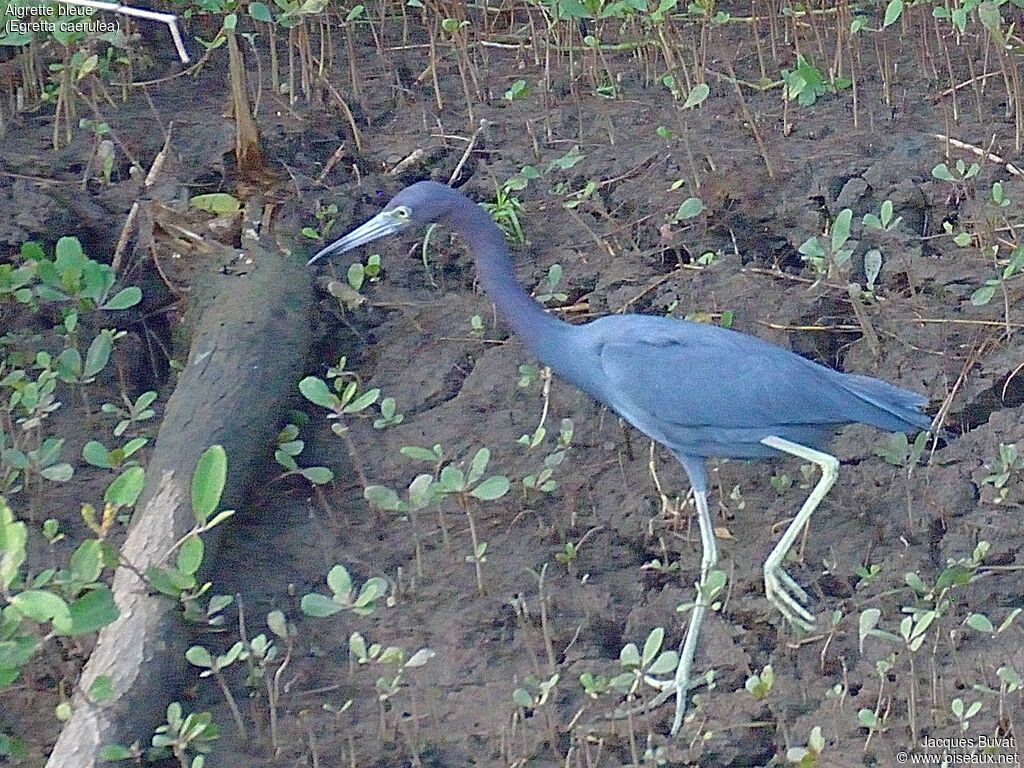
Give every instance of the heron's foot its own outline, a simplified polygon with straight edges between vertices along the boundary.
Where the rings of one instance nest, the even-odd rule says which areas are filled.
[[[655,697],[634,707],[620,707],[614,710],[608,719],[622,719],[632,715],[638,715],[652,711],[672,697],[677,697],[677,707],[679,707],[677,692],[679,687],[675,678],[660,679],[645,675],[644,682],[659,692]],[[710,686],[714,676],[713,671],[709,670],[696,678],[687,680],[685,685],[687,693],[702,686]],[[684,703],[688,696],[683,698]]]
[[[805,632],[809,632],[814,628],[815,618],[807,608],[812,602],[811,596],[777,563],[765,562],[764,569],[765,593],[767,598],[792,625]]]

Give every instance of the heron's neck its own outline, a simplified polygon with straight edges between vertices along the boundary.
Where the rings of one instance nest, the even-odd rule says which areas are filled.
[[[450,213],[450,223],[470,247],[474,255],[480,282],[499,311],[522,341],[547,365],[557,364],[558,351],[562,348],[562,337],[573,327],[548,312],[525,291],[516,279],[504,235],[484,209],[471,201],[460,196],[458,203]]]

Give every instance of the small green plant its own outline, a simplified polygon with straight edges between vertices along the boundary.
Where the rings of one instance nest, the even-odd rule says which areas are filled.
[[[568,295],[557,288],[563,277],[563,269],[560,264],[554,263],[549,268],[544,282],[537,288],[536,299],[543,304],[548,305],[552,303],[563,303],[568,299]]]
[[[996,180],[991,187],[991,198],[993,205],[997,208],[1005,208],[1010,206],[1012,201],[1006,194],[1002,183]]]
[[[552,477],[555,471],[564,461],[573,436],[574,426],[571,419],[562,419],[555,445],[552,451],[546,455],[543,461],[543,467],[540,472],[526,475],[522,481],[525,491],[538,491],[542,493],[551,493],[557,489],[558,483]],[[537,447],[543,440],[547,430],[539,426],[532,436],[524,435],[517,441],[530,449]]]
[[[983,306],[989,303],[995,295],[996,291],[1004,288],[1005,283],[1024,272],[1024,246],[1017,246],[1011,253],[1008,259],[1000,260],[997,256],[998,246],[993,246],[990,250],[993,255],[996,266],[999,270],[996,277],[987,279],[984,284],[973,292],[970,299],[973,306]]]
[[[377,510],[409,514],[415,524],[415,513],[429,506],[440,505],[448,499],[454,499],[467,518],[471,539],[471,553],[465,560],[474,564],[479,594],[484,594],[482,565],[487,562],[487,542],[479,541],[472,509],[476,503],[497,500],[506,495],[510,487],[509,478],[503,475],[484,476],[490,460],[490,450],[485,447],[478,449],[470,461],[468,472],[454,463],[443,464],[443,454],[439,445],[431,449],[407,447],[400,452],[410,458],[435,462],[435,475],[421,474],[414,479],[408,488],[408,501],[403,501],[394,490],[385,486],[369,485],[364,488],[364,497]],[[414,537],[419,564],[419,544],[418,535],[414,529]]]
[[[652,571],[664,575],[668,575],[679,572],[681,568],[680,562],[676,561],[663,560],[659,558],[653,558],[653,559],[641,565],[641,570]]]
[[[529,94],[529,89],[525,80],[519,79],[512,83],[508,89],[504,92],[503,97],[505,100],[511,102],[526,98]]]
[[[855,574],[858,580],[856,585],[856,589],[861,589],[866,588],[872,584],[882,572],[882,565],[875,563],[865,565],[861,565],[855,570]]]
[[[93,160],[90,164],[99,175],[99,180],[106,185],[110,183],[116,157],[114,142],[107,138],[111,132],[109,124],[88,118],[82,118],[79,122],[79,127],[91,132],[93,136]]]
[[[87,387],[105,370],[117,341],[125,334],[119,330],[101,327],[94,337],[85,336],[85,319],[91,328],[106,322],[98,313],[128,309],[141,301],[141,290],[130,286],[114,293],[115,277],[112,268],[86,257],[77,238],[64,237],[58,240],[52,260],[36,242],[22,245],[19,263],[0,264],[0,305],[11,304],[44,317],[55,316],[57,321],[52,330],[61,351],[39,350],[40,336],[26,332],[11,331],[0,336],[0,409],[9,415],[4,426],[0,426],[0,493],[15,494],[38,480],[61,482],[71,479],[73,467],[60,459],[65,440],[45,435],[45,423],[61,406],[63,384],[76,388],[88,409]]]
[[[763,700],[769,695],[773,687],[775,678],[773,668],[770,664],[763,667],[761,673],[755,673],[748,677],[745,683],[745,688],[758,700]]]
[[[134,402],[127,397],[123,397],[123,408],[112,403],[104,403],[101,407],[102,413],[114,415],[118,418],[118,422],[113,431],[114,437],[120,437],[130,427],[152,419],[155,415],[152,405],[158,397],[157,392],[151,390],[141,394]]]
[[[324,207],[318,206],[314,214],[317,222],[316,226],[306,226],[301,229],[301,234],[305,237],[312,240],[325,240],[335,225],[338,209],[336,204],[331,204]]]
[[[182,705],[176,701],[167,707],[165,723],[156,728],[152,741],[153,749],[149,756],[155,760],[172,756],[177,759],[181,768],[202,768],[205,764],[204,755],[211,751],[214,743],[220,736],[219,726],[213,722],[213,714],[206,712],[185,714]],[[190,761],[189,754],[198,753]]]
[[[819,69],[807,61],[803,56],[798,55],[796,67],[792,70],[782,69],[781,76],[784,86],[783,93],[785,100],[790,101],[795,100],[799,106],[804,107],[812,106],[820,97],[850,87],[853,83],[847,78],[833,78],[831,83],[827,82]]]
[[[199,674],[201,678],[212,676],[217,682],[233,716],[240,738],[244,739],[248,737],[247,730],[236,700],[224,675],[223,671],[237,661],[244,661],[248,659],[248,652],[245,644],[241,641],[237,641],[224,654],[216,655],[211,654],[209,650],[199,645],[193,645],[185,653],[185,658],[193,665],[204,670]]]
[[[518,367],[518,374],[517,385],[521,388],[528,388],[531,384],[540,379],[541,375],[541,371],[540,367],[534,364],[523,364]]]
[[[358,262],[351,264],[347,270],[346,277],[348,284],[353,290],[359,293],[367,280],[374,282],[379,281],[381,274],[381,256],[378,254],[371,254],[367,259],[366,265]]]
[[[945,163],[940,163],[933,167],[931,175],[938,180],[947,182],[961,189],[966,188],[966,183],[974,178],[980,173],[981,167],[979,163],[973,162],[969,167],[963,159],[958,159],[952,168]]]
[[[875,450],[875,454],[890,465],[910,470],[914,467],[919,465],[926,449],[929,435],[923,431],[917,435],[912,444],[904,433],[897,433],[887,436]]]
[[[404,414],[398,413],[395,399],[391,397],[385,397],[380,402],[380,417],[375,419],[373,423],[374,428],[379,430],[400,424],[404,421]]]
[[[30,575],[25,568],[29,553],[29,530],[26,523],[18,519],[4,498],[0,495],[0,591],[6,602],[0,634],[0,691],[14,683],[20,675],[22,668],[55,638],[92,634],[115,620],[119,613],[103,574],[118,564],[117,550],[105,540],[119,510],[134,506],[143,488],[145,472],[137,466],[123,472],[109,484],[104,493],[104,510],[99,520],[93,505],[84,504],[80,515],[95,538],[87,538],[77,546],[64,567],[44,569]],[[55,521],[47,520],[43,525],[44,536],[51,545],[63,538]]]
[[[301,597],[300,606],[303,613],[314,618],[324,618],[346,610],[350,611],[358,616],[367,616],[375,610],[377,603],[388,592],[388,582],[380,577],[371,577],[357,590],[347,569],[339,564],[331,568],[327,575],[326,580],[332,594],[329,596],[316,592],[307,593]]]
[[[781,495],[791,488],[793,485],[793,480],[787,473],[776,473],[769,479],[769,483],[776,492]]]
[[[519,213],[522,208],[522,203],[509,186],[503,185],[496,190],[493,202],[480,203],[489,213],[494,221],[510,241],[519,245],[525,243],[525,238],[519,218]]]
[[[838,272],[846,267],[853,252],[853,248],[849,243],[853,210],[846,208],[839,212],[832,223],[831,230],[824,235],[809,238],[797,249],[803,261],[811,266],[818,278],[834,278]]]
[[[640,689],[642,683],[646,677],[657,675],[667,675],[674,672],[679,662],[678,652],[671,650],[662,651],[664,640],[664,628],[656,627],[649,632],[644,644],[642,651],[633,643],[627,643],[620,652],[619,661],[624,671],[610,681],[611,687],[632,699]]]
[[[303,468],[298,465],[297,460],[305,446],[305,441],[299,439],[300,427],[294,423],[288,423],[278,434],[276,438],[275,459],[279,465],[283,467],[285,471],[282,477],[298,474],[314,485],[322,485],[332,482],[334,477],[333,473],[329,468],[321,466]],[[300,414],[296,414],[292,416],[296,420],[309,421],[305,414],[301,414],[302,419],[294,417]]]
[[[524,680],[524,686],[514,690],[512,696],[513,701],[516,705],[524,710],[536,710],[546,704],[559,681],[560,675],[556,673],[544,680],[528,675]]]
[[[962,732],[966,732],[970,727],[970,720],[974,718],[980,711],[982,707],[982,701],[976,701],[968,705],[959,697],[951,701],[951,710]]]
[[[727,583],[727,574],[719,569],[709,571],[703,585],[698,585],[698,594],[697,598],[699,602],[706,605],[713,611],[720,611],[723,603],[717,598],[724,590]],[[687,602],[678,606],[676,610],[680,613],[688,612],[695,607],[696,602]]]
[[[884,232],[889,232],[895,229],[902,221],[902,217],[898,216],[894,218],[893,213],[894,213],[892,201],[887,199],[882,203],[878,214],[870,213],[864,215],[862,221],[865,227]]]
[[[88,441],[83,448],[82,453],[83,459],[92,466],[107,469],[118,469],[124,466],[137,466],[139,462],[130,458],[149,442],[147,438],[138,437],[128,441],[122,446],[113,449],[109,449],[99,441],[93,440]]]
[[[344,369],[347,361],[345,357],[341,357],[337,365],[327,369],[327,379],[330,384],[319,378],[310,376],[299,382],[299,390],[307,400],[330,411],[327,419],[334,422],[331,427],[335,434],[341,435],[348,431],[347,417],[360,414],[379,400],[381,392],[377,387],[360,392],[355,374]]]
[[[800,768],[816,768],[818,760],[826,746],[825,740],[820,726],[815,726],[809,735],[806,747],[792,747],[787,750],[786,756],[787,762]]]
[[[154,565],[147,568],[145,574],[150,586],[162,594],[180,601],[184,609],[185,619],[203,622],[207,616],[198,601],[211,589],[211,582],[199,583],[196,577],[204,559],[205,545],[201,536],[227,520],[235,514],[234,510],[218,510],[227,475],[227,457],[222,445],[213,445],[200,456],[192,477],[191,492],[191,506],[195,525],[164,554],[164,563],[175,557],[174,565]],[[125,474],[138,470],[138,486],[141,491],[142,468],[131,468]]]
[[[1024,478],[1024,458],[1020,454],[1017,444],[1001,443],[998,448],[996,458],[990,463],[985,465],[990,473],[982,479],[982,485],[991,487],[993,494],[991,501],[995,504],[1005,503],[1013,490],[1019,491],[1015,496],[1019,497],[1020,486]]]
[[[480,204],[491,216],[494,221],[502,230],[510,241],[519,245],[525,243],[525,238],[519,218],[519,214],[522,208],[522,203],[515,193],[524,190],[532,180],[539,178],[540,174],[535,167],[526,165],[516,174],[497,187],[494,200]]]

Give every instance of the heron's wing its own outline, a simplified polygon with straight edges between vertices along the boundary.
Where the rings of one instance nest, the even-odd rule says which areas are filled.
[[[597,345],[601,368],[606,380],[608,405],[646,432],[645,426],[695,428],[758,429],[789,425],[825,425],[858,422],[877,423],[881,417],[879,411],[886,408],[848,387],[844,376],[759,339],[710,326],[672,321],[667,323],[608,324],[613,333],[602,333]],[[914,398],[912,393],[878,382],[891,390]]]

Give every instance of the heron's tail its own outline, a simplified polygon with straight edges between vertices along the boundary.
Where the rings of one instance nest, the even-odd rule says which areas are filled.
[[[906,432],[916,428],[927,429],[931,427],[932,419],[921,411],[928,402],[926,397],[915,392],[903,389],[878,379],[857,374],[843,374],[842,385],[850,392],[880,410],[877,419],[866,419],[865,422],[882,429],[895,432]]]

